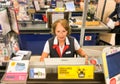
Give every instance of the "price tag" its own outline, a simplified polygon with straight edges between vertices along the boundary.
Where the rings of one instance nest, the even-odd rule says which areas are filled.
[[[45,68],[30,68],[29,77],[31,79],[45,79],[46,77],[46,73]]]

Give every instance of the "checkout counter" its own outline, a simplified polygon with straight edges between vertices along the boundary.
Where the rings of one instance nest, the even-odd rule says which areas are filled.
[[[39,34],[50,33],[51,32],[51,28],[46,27],[46,24],[44,23],[38,24],[34,24],[33,26],[32,22],[25,22],[27,26],[24,26],[20,25],[22,22],[19,22],[19,24],[20,34]],[[95,26],[87,26],[85,27],[85,31],[88,33],[96,33],[105,32],[109,32],[110,30],[104,23],[100,21],[99,25]],[[80,26],[76,27],[75,27],[71,29],[72,31],[72,33],[80,33],[81,29],[84,29]]]
[[[37,83],[42,84],[105,84],[104,74],[103,71],[95,71],[94,74],[94,78],[92,79],[58,79],[58,73],[54,70],[56,69],[48,69],[50,70],[46,70],[46,78],[44,79],[32,79],[28,77],[27,84],[33,84]],[[38,68],[42,67],[41,68],[45,67],[45,63],[43,62],[38,61],[40,60],[40,56],[38,55],[34,55],[32,56],[31,56],[30,60],[29,69],[32,68]],[[88,49],[88,47],[84,47],[83,49],[88,51],[87,52],[88,56],[101,56],[102,54],[102,49],[105,47],[103,46],[100,47],[99,45],[99,48],[95,46],[93,47],[92,47]]]
[[[54,68],[50,69],[50,68],[46,70],[46,77],[44,78],[34,78],[34,79],[29,77],[30,72],[30,68],[46,68],[44,69],[48,68],[46,67],[44,62],[40,62],[40,55],[30,55],[31,53],[30,51],[29,55],[28,55],[23,59],[26,59],[24,60],[29,59],[29,64],[28,75],[26,83],[29,84],[38,84],[36,83],[41,84],[105,84],[104,74],[102,70],[100,71],[94,71],[93,75],[94,73],[94,75],[93,79],[58,79],[58,74],[55,69],[57,68],[53,69]],[[83,50],[87,51],[88,56],[94,56],[92,57],[96,56],[101,57],[102,53],[102,50],[106,47],[104,46],[96,46],[92,47],[94,46],[89,47],[85,46],[87,47],[83,47]]]
[[[58,79],[58,73],[46,73],[46,78],[44,79],[29,79],[28,77],[27,84],[33,83],[32,84],[38,83],[41,84],[45,83],[43,84],[54,84],[52,83],[59,84],[79,84],[77,83],[82,84],[105,84],[104,77],[104,73],[102,72],[95,72],[94,75],[94,79]],[[33,56],[35,57],[31,58],[30,62],[31,62],[30,65],[30,67],[33,67],[34,64],[34,68],[35,67],[37,67],[37,66],[36,62],[34,62],[31,60],[35,59],[33,60],[37,60],[41,57],[37,56]],[[37,62],[42,65],[41,66],[42,68],[43,65],[41,63]],[[36,64],[35,66],[34,63]],[[52,70],[51,72],[53,72]]]

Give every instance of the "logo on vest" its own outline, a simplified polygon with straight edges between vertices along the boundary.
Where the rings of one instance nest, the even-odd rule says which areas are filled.
[[[70,54],[71,52],[72,51],[68,51],[64,54]]]

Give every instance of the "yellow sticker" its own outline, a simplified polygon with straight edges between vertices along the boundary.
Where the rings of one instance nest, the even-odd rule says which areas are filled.
[[[58,79],[93,79],[94,77],[94,66],[92,65],[81,65],[79,66],[58,66]]]
[[[58,12],[64,12],[65,10],[65,8],[57,8],[59,7],[55,8],[55,11]]]

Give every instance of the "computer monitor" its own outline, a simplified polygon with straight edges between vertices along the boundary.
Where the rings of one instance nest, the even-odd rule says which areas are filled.
[[[103,65],[104,71],[103,69],[104,72],[106,84],[119,84],[120,82],[119,80],[120,76],[120,48],[116,48],[118,47],[111,49],[110,48],[106,48],[107,50],[106,51],[108,52],[103,53],[103,57],[102,55],[103,61]],[[112,83],[115,82],[116,81],[116,83]],[[108,54],[105,54],[106,53]]]
[[[48,22],[47,23],[47,28],[51,28],[52,26],[52,22],[53,24],[56,20],[60,19],[64,19],[69,20],[69,12],[50,12],[48,11],[46,15],[47,15]]]

